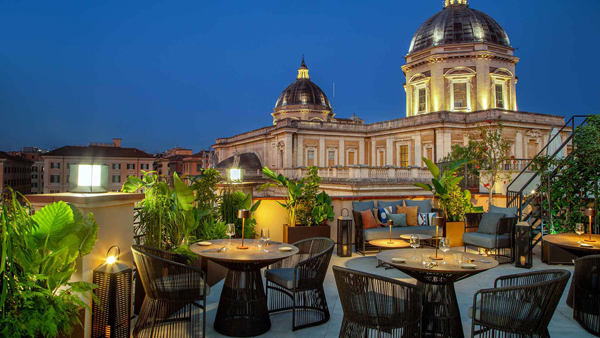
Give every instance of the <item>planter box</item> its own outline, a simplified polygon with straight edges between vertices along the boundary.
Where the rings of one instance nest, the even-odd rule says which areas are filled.
[[[465,224],[461,221],[457,222],[446,222],[446,230],[445,228],[446,235],[450,240],[450,247],[460,247],[465,245],[462,239],[464,232],[464,228]]]
[[[284,223],[283,241],[286,243],[291,244],[299,241],[305,239],[317,237],[323,237],[330,238],[331,226],[327,225],[323,226],[297,226],[291,227]]]

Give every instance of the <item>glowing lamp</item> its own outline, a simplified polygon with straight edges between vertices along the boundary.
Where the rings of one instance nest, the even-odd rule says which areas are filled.
[[[108,165],[86,164],[75,164],[70,166],[69,185],[69,192],[76,192],[91,193],[94,192],[108,192]]]
[[[242,241],[241,246],[238,246],[237,249],[240,249],[244,250],[249,248],[245,246],[244,245],[244,237],[245,223],[245,219],[251,218],[250,217],[250,211],[245,209],[241,209],[239,210],[238,211],[238,218],[241,219],[242,219]]]
[[[125,264],[119,262],[120,250],[118,246],[113,246],[107,250],[106,262],[97,267],[93,272],[93,283],[99,286],[93,291],[98,301],[92,303],[92,338],[108,337],[109,338],[130,337],[131,300],[132,288],[132,269]],[[113,248],[116,248],[117,252],[116,256],[108,255]]]
[[[597,242],[593,239],[592,238],[592,217],[596,216],[596,210],[592,208],[586,208],[585,210],[584,208],[583,214],[589,218],[589,230],[588,232],[589,238],[584,240],[587,242]]]
[[[241,182],[243,178],[243,170],[239,168],[230,168],[228,174],[229,172],[229,181],[234,182]]]
[[[349,209],[343,208],[341,212],[341,216],[337,219],[337,255],[340,257],[352,257],[352,248],[351,250],[352,242],[352,218],[349,214]]]

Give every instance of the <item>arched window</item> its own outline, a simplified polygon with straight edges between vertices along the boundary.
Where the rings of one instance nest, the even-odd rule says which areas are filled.
[[[450,103],[450,111],[461,111],[468,112],[472,111],[472,80],[475,76],[476,72],[469,68],[465,67],[457,67],[448,71],[444,76],[448,83]]]

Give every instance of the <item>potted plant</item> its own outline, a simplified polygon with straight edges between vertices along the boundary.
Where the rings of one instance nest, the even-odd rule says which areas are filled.
[[[446,222],[444,232],[445,236],[450,238],[451,246],[463,246],[462,235],[464,232],[464,221],[465,213],[473,211],[473,206],[471,202],[471,194],[469,190],[462,191],[459,185],[463,178],[456,175],[456,171],[469,161],[465,160],[461,160],[451,163],[448,169],[442,173],[436,164],[424,157],[423,160],[425,162],[433,177],[432,184],[416,183],[414,185],[433,193],[439,204],[444,214],[439,216],[444,217]]]
[[[87,255],[91,252],[97,240],[98,225],[91,214],[83,215],[74,207],[64,202],[57,202],[43,207],[32,216],[30,214],[31,206],[21,194],[25,206],[21,205],[16,194],[8,188],[0,204],[0,241],[1,245],[0,284],[2,302],[0,304],[0,337],[52,337],[69,336],[77,326],[81,325],[80,315],[83,310],[90,307],[81,299],[89,298],[92,290],[98,286],[85,282],[69,282],[76,269],[76,260],[80,257]]]
[[[333,208],[331,205],[331,198],[324,192],[318,193],[320,180],[318,173],[318,168],[310,166],[308,176],[296,182],[280,174],[278,176],[268,168],[264,167],[263,172],[273,182],[262,185],[260,189],[261,190],[271,187],[275,187],[279,188],[284,198],[284,202],[278,202],[281,206],[285,208],[287,213],[283,231],[284,242],[289,243],[293,243],[307,238],[318,237],[325,237],[330,238],[331,227],[326,223],[334,218]]]

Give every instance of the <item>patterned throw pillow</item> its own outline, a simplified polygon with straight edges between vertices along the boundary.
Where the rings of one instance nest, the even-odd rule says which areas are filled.
[[[391,214],[392,214],[392,208],[390,205],[390,207],[375,209],[373,209],[374,213],[376,214],[378,219],[381,223],[386,224],[388,220],[388,215]]]
[[[437,213],[419,213],[418,216],[418,225],[421,226],[430,226],[434,223],[432,222],[433,218],[437,216]]]
[[[362,219],[363,224],[363,228],[366,229],[377,228],[378,226],[377,222],[371,210],[366,210],[360,212]]]
[[[397,213],[400,214],[406,214],[407,222],[408,226],[418,226],[418,221],[417,212],[418,208],[417,206],[411,207],[405,207],[397,206]]]
[[[406,214],[389,214],[388,216],[391,221],[393,221],[393,227],[406,227],[407,225],[407,221]]]

